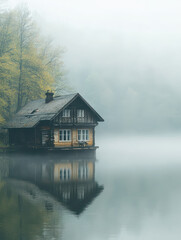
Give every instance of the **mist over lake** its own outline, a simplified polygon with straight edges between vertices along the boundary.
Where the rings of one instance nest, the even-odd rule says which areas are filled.
[[[180,224],[181,220],[181,74],[180,68],[181,58],[181,1],[148,0],[128,1],[108,0],[91,1],[75,0],[0,0],[0,240],[154,240],[179,240],[181,236]]]
[[[9,0],[8,5],[12,8],[21,3],[26,3],[32,12],[36,19],[44,36],[49,36],[56,45],[62,47],[65,51],[63,57],[65,77],[69,82],[73,90],[82,94],[97,110],[106,120],[105,125],[108,132],[151,132],[180,131],[181,113],[180,115],[181,90],[180,77],[181,79],[180,64],[180,54],[181,46],[180,42],[181,34],[180,25],[181,21],[179,9],[181,3],[175,0],[171,2],[167,1],[145,1],[141,0],[136,3],[132,0],[126,1],[84,1],[80,0],[76,1],[44,1],[26,0],[22,1],[18,0]]]
[[[49,155],[11,154],[1,155],[1,182],[0,187],[1,195],[0,200],[1,204],[0,213],[0,235],[3,240],[10,239],[13,234],[15,240],[20,238],[25,239],[49,239],[53,237],[55,240],[62,239],[142,239],[178,239],[181,233],[179,224],[181,213],[180,200],[181,202],[181,151],[180,146],[181,136],[169,136],[165,137],[153,136],[132,136],[127,137],[107,138],[97,140],[101,147],[97,152],[96,160],[88,155],[81,156],[61,157],[61,155],[47,154]],[[89,175],[90,181],[86,176],[78,180],[71,180],[62,181],[51,177],[53,169],[60,164],[69,164],[70,162],[75,165],[84,166],[94,164],[94,175]],[[16,223],[12,223],[16,218]],[[88,174],[92,173],[88,170]],[[73,203],[70,199],[74,199]]]

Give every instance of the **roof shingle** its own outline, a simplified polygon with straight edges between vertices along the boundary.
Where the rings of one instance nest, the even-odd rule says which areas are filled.
[[[45,99],[41,99],[35,100],[30,102],[26,105],[17,113],[15,115],[11,120],[7,123],[6,128],[30,128],[34,127],[41,121],[50,120],[53,118],[70,103],[76,99],[76,97],[80,97],[84,102],[96,116],[98,121],[104,121],[102,117],[82,98],[80,94],[76,93],[74,94],[65,95],[54,97],[52,101],[45,103]]]
[[[40,99],[36,100],[30,102],[21,109],[20,110],[7,124],[7,128],[31,128],[35,126],[39,121],[46,120],[51,120],[54,116],[58,112],[78,94],[70,94],[68,95],[64,95],[56,97],[50,102],[46,104],[44,99]]]

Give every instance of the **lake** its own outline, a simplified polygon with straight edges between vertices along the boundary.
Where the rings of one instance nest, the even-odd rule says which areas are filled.
[[[0,154],[0,240],[56,240],[60,239],[71,240],[116,240],[120,239],[127,240],[155,240],[180,239],[181,235],[180,223],[181,219],[181,136],[109,136],[96,140],[99,147],[96,157],[86,154],[63,155],[50,153],[46,154],[34,154],[22,153]]]

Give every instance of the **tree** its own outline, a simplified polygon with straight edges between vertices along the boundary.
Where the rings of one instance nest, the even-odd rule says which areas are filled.
[[[13,113],[17,111],[29,101],[43,97],[47,89],[51,89],[54,90],[60,88],[64,88],[65,86],[62,80],[62,66],[63,64],[61,58],[63,52],[59,49],[55,48],[51,42],[40,36],[38,29],[29,11],[25,6],[10,12],[1,12],[0,15],[0,123],[2,123],[10,117]]]
[[[16,69],[16,68],[12,62],[11,59],[12,54],[14,46],[13,40],[13,36],[12,23],[13,22],[12,15],[11,13],[2,13],[0,17],[0,111],[0,122],[2,122],[9,117],[11,103],[14,101],[14,87],[12,83],[13,76],[15,75]]]
[[[18,76],[17,97],[18,95],[17,104],[17,111],[25,104],[30,100],[34,99],[41,96],[45,91],[45,88],[50,87],[53,83],[54,80],[47,70],[46,62],[44,58],[43,59],[41,53],[41,49],[39,46],[39,39],[37,35],[36,28],[29,11],[25,7],[18,10],[16,15],[17,19],[17,29],[16,54],[16,58],[13,60],[17,63],[18,71]]]

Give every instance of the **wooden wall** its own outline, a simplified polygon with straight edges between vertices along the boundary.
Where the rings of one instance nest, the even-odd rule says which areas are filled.
[[[76,129],[74,128],[70,129],[71,131],[71,141],[67,141],[63,142],[65,141],[60,142],[59,139],[60,139],[59,134],[60,134],[59,131],[60,129],[59,128],[55,128],[54,131],[54,143],[55,147],[77,147],[79,146],[78,139],[78,129],[82,129],[80,128]],[[94,145],[94,141],[93,128],[81,128],[84,129],[88,129],[89,131],[89,139],[90,140],[86,141],[88,146],[92,146]],[[66,129],[68,129],[67,127]]]
[[[77,162],[69,163],[64,162],[66,163],[58,163],[54,165],[54,180],[55,182],[59,182],[61,180],[60,177],[60,170],[69,169],[70,171],[70,179],[62,179],[62,181],[69,180],[90,180],[94,178],[94,163],[92,162],[85,162],[81,163]],[[80,173],[81,169],[86,169],[87,173],[87,174],[83,179]]]
[[[63,117],[62,114],[63,114],[62,112],[54,119],[54,123],[57,124],[97,124],[97,119],[95,115],[85,103],[80,99],[77,99],[66,108],[70,110],[70,117]],[[79,118],[77,115],[77,110],[79,109],[84,110],[84,116],[83,118]]]

